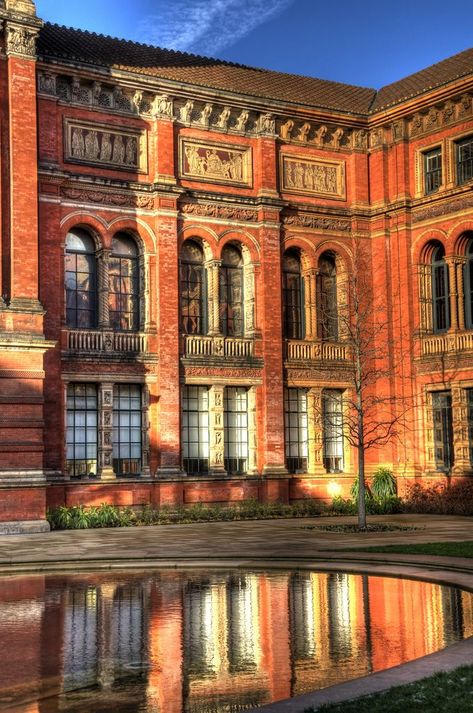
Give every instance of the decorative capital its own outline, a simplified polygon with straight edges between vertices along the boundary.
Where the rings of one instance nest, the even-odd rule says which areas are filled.
[[[38,33],[38,29],[14,23],[7,22],[6,29],[6,49],[7,55],[14,55],[23,57],[36,58],[36,38]]]

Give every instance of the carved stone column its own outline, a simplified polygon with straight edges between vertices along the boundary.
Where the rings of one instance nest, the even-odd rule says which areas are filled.
[[[457,273],[456,258],[449,257],[444,259],[448,266],[449,284],[449,294],[450,316],[450,327],[453,331],[458,329],[458,300],[457,277]]]
[[[256,387],[254,386],[248,389],[248,460],[247,475],[254,475],[258,473],[257,460],[257,421],[256,398]]]
[[[325,471],[323,465],[323,447],[322,400],[322,389],[319,387],[314,387],[309,389],[307,397],[308,435],[308,473],[312,475],[324,475]]]
[[[98,324],[99,328],[104,329],[110,328],[109,309],[109,263],[111,250],[107,249],[101,249],[98,254],[98,287],[97,291],[98,295]]]
[[[150,425],[149,420],[149,405],[150,401],[149,388],[147,384],[144,384],[141,391],[142,409],[142,422],[141,431],[142,453],[142,462],[141,475],[144,477],[150,477],[150,453],[149,430]]]
[[[99,463],[98,472],[101,480],[115,480],[116,476],[113,470],[113,383],[101,383],[99,386],[99,417],[98,462]]]
[[[317,271],[314,267],[303,272],[305,299],[304,309],[305,311],[305,336],[307,340],[315,340],[317,337],[317,306],[316,291],[317,287],[316,283],[317,275]]]
[[[207,277],[207,298],[208,320],[208,333],[211,337],[219,334],[219,272],[221,261],[217,260],[212,260],[207,262],[206,261]]]
[[[468,420],[468,412],[467,393],[466,389],[459,387],[452,387],[452,419],[453,439],[454,459],[453,474],[461,475],[472,470],[469,455]]]
[[[243,272],[244,270],[244,332],[246,337],[254,337],[256,328],[255,321],[255,269],[252,263],[244,264]]]
[[[464,281],[464,266],[466,262],[466,257],[457,257],[455,260],[457,293],[458,315],[458,330],[465,330],[465,304]]]
[[[418,264],[419,284],[420,321],[420,326],[422,333],[427,334],[431,333],[433,329],[432,312],[432,269],[430,265]]]
[[[224,387],[220,385],[212,385],[209,390],[209,432],[210,440],[209,469],[210,473],[226,475],[224,464]]]

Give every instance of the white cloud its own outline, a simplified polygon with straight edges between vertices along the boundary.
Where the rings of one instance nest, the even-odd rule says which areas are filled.
[[[295,0],[159,0],[158,10],[141,21],[139,29],[140,41],[163,47],[213,56],[223,48],[232,44],[291,5]]]

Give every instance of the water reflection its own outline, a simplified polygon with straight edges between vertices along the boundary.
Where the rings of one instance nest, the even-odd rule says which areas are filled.
[[[166,571],[155,573],[0,578],[0,638],[5,652],[0,670],[0,710],[18,713],[77,713],[111,711],[115,713],[233,713],[386,668],[439,649],[473,633],[473,595],[453,588],[412,581],[338,573],[292,572],[264,573],[190,573]]]

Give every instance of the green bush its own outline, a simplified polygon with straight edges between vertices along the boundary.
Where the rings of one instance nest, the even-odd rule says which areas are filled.
[[[437,483],[427,487],[417,483],[409,487],[403,502],[404,512],[438,514],[458,515],[469,516],[473,515],[473,480],[467,480],[465,479],[452,484],[442,483]]]
[[[396,480],[391,470],[388,468],[380,466],[375,472],[371,484],[371,490],[373,497],[377,500],[382,501],[396,496],[397,492],[397,485]]]

